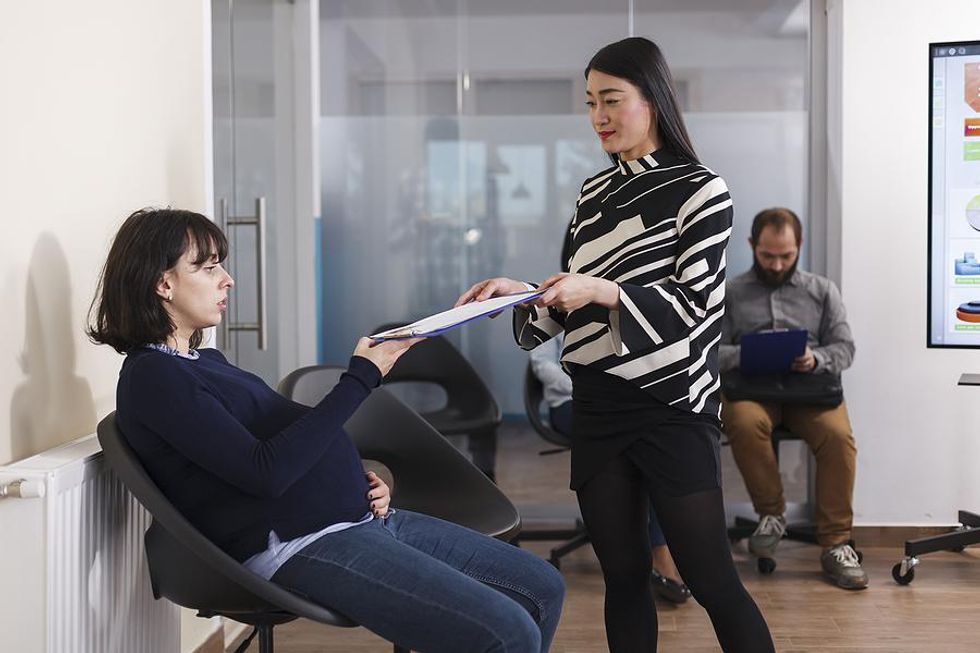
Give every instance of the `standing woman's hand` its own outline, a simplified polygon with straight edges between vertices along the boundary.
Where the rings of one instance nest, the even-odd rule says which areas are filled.
[[[381,372],[382,377],[387,375],[398,359],[412,346],[422,340],[422,338],[376,341],[366,337],[361,337],[352,355],[369,359]]]
[[[540,307],[552,306],[563,312],[571,312],[591,303],[595,303],[614,310],[619,304],[619,286],[614,282],[596,277],[579,274],[559,273],[543,281],[539,288],[547,290],[534,303]]]
[[[496,296],[507,295],[526,291],[527,287],[524,283],[507,278],[501,277],[483,280],[477,283],[459,297],[454,307],[458,307],[464,304],[474,301],[483,301]]]

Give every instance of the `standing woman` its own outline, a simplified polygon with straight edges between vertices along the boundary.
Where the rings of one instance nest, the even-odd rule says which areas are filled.
[[[520,347],[531,349],[564,330],[562,361],[573,378],[573,439],[571,480],[606,583],[605,624],[611,653],[656,651],[657,626],[649,579],[651,553],[646,526],[648,495],[652,500],[679,570],[698,602],[707,609],[722,649],[728,653],[774,651],[767,624],[738,577],[729,549],[720,479],[718,347],[724,303],[725,249],[732,227],[732,203],[725,181],[698,162],[680,114],[668,68],[659,47],[645,38],[628,38],[600,49],[585,68],[591,122],[614,165],[584,182],[565,242],[568,273],[555,274],[540,285],[547,290],[534,304],[515,309],[513,330]],[[528,285],[505,277],[480,281],[460,297],[459,304],[525,290]]]

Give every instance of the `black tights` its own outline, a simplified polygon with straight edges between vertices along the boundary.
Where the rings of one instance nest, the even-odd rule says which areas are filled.
[[[648,503],[651,499],[680,574],[696,599],[708,612],[724,653],[767,653],[775,651],[769,630],[758,608],[741,583],[731,557],[721,490],[715,489],[677,497],[650,491],[648,481],[626,453],[622,453],[577,492],[583,519],[601,566],[605,582],[605,623],[610,653],[645,653],[657,651],[657,621],[650,584],[651,552],[647,530]]]

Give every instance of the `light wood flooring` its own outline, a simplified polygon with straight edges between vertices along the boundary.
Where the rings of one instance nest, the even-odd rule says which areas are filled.
[[[787,541],[780,545],[777,570],[770,576],[761,576],[742,542],[733,550],[744,583],[763,611],[781,653],[975,653],[980,651],[980,546],[962,553],[934,553],[923,557],[913,584],[903,587],[893,582],[889,570],[902,556],[901,546],[860,546],[871,581],[869,589],[855,593],[841,590],[822,580],[816,547]],[[567,488],[568,454],[539,457],[536,452],[549,447],[524,426],[507,424],[502,430],[498,467],[499,484],[521,510],[526,522],[543,525],[544,518],[568,522],[575,514],[574,496]],[[556,653],[598,653],[606,650],[602,617],[603,583],[592,549],[584,547],[564,559],[562,569],[568,588],[563,615],[552,650]],[[363,629],[336,629],[301,620],[276,628],[276,653],[380,653],[390,651],[392,646]],[[659,603],[660,652],[709,653],[720,652],[704,610],[693,601],[681,606]],[[804,455],[789,454],[783,456],[783,468],[789,499],[805,487]],[[747,500],[744,488],[727,451],[723,454],[726,498],[736,503]],[[528,549],[545,555],[552,543],[526,543]],[[951,516],[957,508],[977,510],[980,506],[950,506]]]

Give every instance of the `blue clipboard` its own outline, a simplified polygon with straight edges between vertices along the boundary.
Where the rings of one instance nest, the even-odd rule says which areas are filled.
[[[744,334],[740,341],[740,370],[744,375],[780,374],[790,372],[793,361],[805,352],[808,334],[807,330],[779,330]]]
[[[376,341],[428,337],[440,334],[474,320],[503,311],[507,308],[533,300],[543,294],[544,290],[529,291],[495,297],[481,302],[472,302],[428,317],[408,325],[371,335],[370,338]]]

